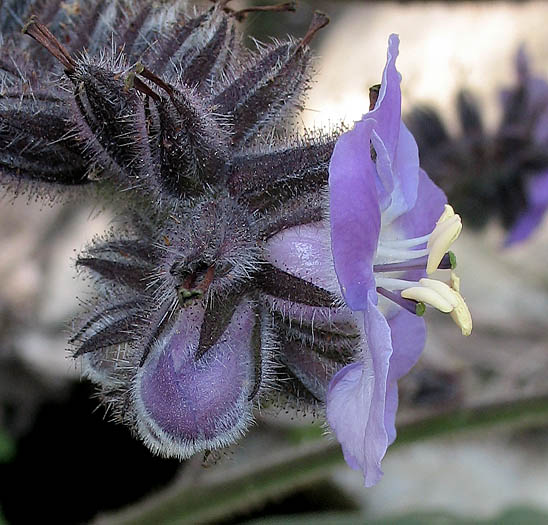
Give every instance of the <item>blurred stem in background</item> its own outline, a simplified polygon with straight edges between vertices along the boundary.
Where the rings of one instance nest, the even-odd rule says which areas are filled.
[[[391,2],[394,3],[407,4],[428,3],[449,4],[453,3],[464,4],[468,3],[472,4],[491,3],[500,3],[500,0],[366,0],[367,3],[387,3]],[[364,3],[363,0],[328,0],[332,3]],[[526,3],[531,0],[505,0],[505,3]]]
[[[280,449],[269,455],[259,464],[242,468],[235,468],[205,483],[198,483],[184,479],[149,499],[122,511],[100,517],[95,523],[103,525],[111,525],[161,523],[202,523],[216,521],[259,507],[274,498],[278,498],[329,476],[336,467],[344,465],[339,444],[320,439],[320,429],[316,430],[317,438],[311,438],[309,427],[291,431],[307,437],[307,441]],[[439,412],[400,426],[395,446],[402,446],[427,439],[500,426],[516,426],[522,428],[548,421],[548,395],[521,399],[495,404],[453,409],[443,412]]]

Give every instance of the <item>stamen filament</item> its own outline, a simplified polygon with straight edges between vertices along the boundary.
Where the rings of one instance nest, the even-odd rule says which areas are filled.
[[[456,274],[456,273],[452,271],[451,273],[450,280],[450,285],[453,290],[457,292],[460,292],[460,279]]]
[[[418,314],[422,309],[417,307],[418,305],[415,301],[409,300],[402,298],[400,294],[391,291],[381,287],[377,287],[377,292],[381,295],[395,303],[399,306],[410,312],[414,314]]]
[[[404,262],[390,263],[374,265],[372,270],[376,273],[418,270],[425,270],[427,261],[427,256],[422,257],[411,262]],[[445,270],[443,269],[453,269],[455,265],[451,258],[451,252],[447,252],[444,256],[437,269]]]
[[[391,247],[413,247],[418,246],[422,244],[427,243],[431,235],[432,234],[428,234],[423,236],[414,238],[407,239],[393,240],[382,240],[383,245],[387,245]]]
[[[397,260],[405,261],[413,259],[417,259],[421,257],[425,256],[429,254],[429,249],[415,250],[408,250],[392,249],[383,245],[380,245],[377,251],[377,255],[382,257],[386,257]]]
[[[376,282],[377,286],[393,291],[398,290],[403,290],[412,287],[419,286],[419,282],[387,277],[377,277]]]

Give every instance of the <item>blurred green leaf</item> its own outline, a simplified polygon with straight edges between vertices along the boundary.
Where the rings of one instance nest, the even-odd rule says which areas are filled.
[[[366,522],[366,518],[362,514],[356,513],[328,513],[298,514],[300,515],[283,515],[270,518],[265,518],[244,522],[244,525],[301,525],[313,523],[315,525],[362,525]]]
[[[306,442],[315,441],[321,438],[325,433],[325,429],[322,425],[318,424],[309,424],[311,425],[295,426],[294,428],[290,428],[288,432],[288,440],[292,443],[298,444]]]
[[[469,407],[462,407],[431,415],[415,422],[398,426],[398,436],[393,446],[399,446],[441,436],[481,430],[485,428],[508,427],[526,427],[540,423],[548,422],[548,394],[534,397],[506,401],[485,405]]]
[[[15,454],[15,444],[13,440],[0,428],[0,463],[8,462],[12,459]]]
[[[355,513],[320,513],[278,516],[245,522],[245,525],[306,525],[312,523],[316,525],[439,525],[469,525],[473,523],[479,525],[536,525],[548,523],[548,514],[535,509],[524,507],[516,507],[508,510],[494,518],[484,520],[471,517],[459,518],[449,513],[439,512],[419,512],[377,519],[368,519],[363,514]]]
[[[245,522],[245,525],[303,525],[312,523],[315,525],[423,525],[459,525],[470,524],[470,520],[463,520],[444,513],[413,513],[408,515],[396,516],[380,519],[368,519],[365,515],[357,513],[329,513],[315,514],[307,514],[278,516],[271,518],[266,518]]]
[[[326,478],[331,472],[334,466],[342,464],[342,454],[338,445],[330,444],[324,439],[295,446],[290,446],[265,456],[264,461],[250,468],[235,469],[223,477],[212,482],[201,484],[188,483],[179,487],[173,487],[158,495],[151,501],[145,501],[127,510],[101,517],[95,523],[115,525],[126,524],[130,525],[167,524],[193,524],[215,522],[224,517],[244,512],[262,506],[267,501],[284,496],[300,488]]]
[[[508,510],[495,519],[487,521],[486,523],[497,525],[513,525],[517,524],[522,525],[535,525],[548,523],[548,513],[542,512],[539,510],[526,507],[516,507]]]

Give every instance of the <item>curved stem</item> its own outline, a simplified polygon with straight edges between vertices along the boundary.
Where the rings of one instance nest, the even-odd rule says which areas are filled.
[[[284,448],[269,456],[260,464],[223,473],[223,477],[203,483],[188,483],[173,486],[147,500],[127,509],[98,519],[95,523],[114,525],[159,523],[195,524],[214,521],[261,505],[274,498],[278,498],[313,482],[327,477],[334,468],[344,464],[339,444],[322,438],[311,443]],[[395,446],[401,446],[423,440],[455,433],[503,425],[514,425],[525,426],[548,420],[548,395],[495,404],[453,409],[431,415],[400,426]]]

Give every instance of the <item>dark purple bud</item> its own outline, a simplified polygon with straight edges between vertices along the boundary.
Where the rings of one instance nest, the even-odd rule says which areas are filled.
[[[67,114],[60,100],[51,99],[43,101],[38,93],[35,99],[5,96],[0,99],[0,180],[18,192],[25,189],[24,182],[31,187],[37,184],[55,191],[55,185],[68,187],[68,186],[85,184],[89,181],[86,174],[87,167],[84,159],[78,151],[78,146],[68,133]]]
[[[161,130],[160,144],[161,152],[161,175],[162,184],[177,196],[196,192],[195,187],[202,191],[204,183],[218,183],[224,179],[225,166],[228,162],[228,129],[223,127],[210,108],[204,105],[192,90],[182,86],[178,89],[170,88],[169,99],[163,99],[158,107]]]
[[[460,122],[463,132],[468,135],[474,135],[476,139],[480,138],[483,132],[483,125],[478,102],[472,94],[465,90],[463,90],[458,93],[457,100],[457,109]]]
[[[293,109],[303,92],[309,79],[308,70],[310,55],[307,47],[295,42],[263,48],[254,63],[242,73],[240,77],[218,94],[212,101],[218,106],[221,113],[229,115],[233,124],[232,142],[235,144],[248,142],[259,131],[266,126],[273,126],[281,118]]]
[[[328,166],[334,145],[334,137],[327,136],[320,139],[304,137],[299,145],[291,144],[290,146],[265,153],[247,153],[234,159],[228,184],[231,191],[235,196],[261,194],[265,199],[273,185],[283,185],[290,188],[298,186],[299,183],[312,185],[319,183],[326,183],[328,175]]]

